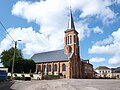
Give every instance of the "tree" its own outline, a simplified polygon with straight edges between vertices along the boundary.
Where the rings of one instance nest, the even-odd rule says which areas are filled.
[[[16,54],[14,64],[14,72],[17,73],[24,73],[22,72],[27,73],[31,72],[31,73],[35,72],[35,67],[36,69],[35,64],[35,62],[33,60],[29,59],[25,59],[23,58],[21,50],[16,49]],[[4,67],[8,68],[8,71],[11,72],[11,69],[13,60],[14,48],[10,48],[9,50],[6,50],[2,52],[1,57],[1,61],[4,66]]]
[[[8,71],[11,71],[11,69],[13,58],[14,48],[13,47],[8,50],[4,50],[1,54],[1,61],[4,67],[8,68]],[[15,60],[18,59],[23,59],[22,56],[23,58],[21,51],[21,50],[16,49],[16,55]]]
[[[25,59],[24,69],[25,67],[24,72],[28,73],[32,73],[35,72],[36,68],[35,62],[33,60],[29,59]],[[26,69],[26,67],[27,67],[27,68]]]
[[[14,72],[19,73],[24,73],[22,72],[26,73],[30,73],[28,72],[34,73],[36,68],[35,63],[34,61],[30,59],[26,59],[22,60],[18,59],[20,60],[15,60]]]

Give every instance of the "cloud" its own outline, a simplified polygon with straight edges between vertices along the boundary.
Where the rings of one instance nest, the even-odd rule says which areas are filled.
[[[110,64],[115,65],[119,65],[120,63],[120,54],[118,55],[116,55],[109,59],[108,62]]]
[[[98,41],[94,44],[96,45],[105,45],[109,44],[113,42],[113,37],[111,36],[107,36],[109,37],[103,40],[99,41]]]
[[[114,0],[115,3],[119,3],[120,5],[120,0]]]
[[[67,17],[66,19],[67,16],[65,17],[66,12],[64,12],[66,8],[67,10],[66,4],[65,6],[66,2],[63,0],[48,0],[44,1],[36,2],[31,3],[33,2],[23,1],[19,1],[13,6],[12,13],[14,15],[22,17],[28,20],[28,22],[32,21],[36,21],[37,24],[49,26],[53,25],[55,26],[59,24],[57,22],[53,22],[59,20],[59,22],[63,22],[60,24],[64,24],[64,19],[66,22]],[[57,14],[57,18],[56,16]]]
[[[31,54],[36,53],[50,50],[54,50],[59,49],[63,47],[63,41],[62,39],[64,38],[61,38],[57,37],[57,34],[51,34],[51,36],[49,36],[49,40],[46,36],[46,35],[38,33],[40,32],[35,32],[32,27],[28,27],[30,28],[9,28],[8,30],[10,34],[14,39],[15,37],[16,42],[17,40],[21,40],[21,42],[19,43],[24,44],[24,48],[22,50],[25,54],[29,55],[33,55]],[[63,36],[63,33],[59,33],[60,36]],[[4,38],[3,42],[5,40]]]
[[[95,58],[91,58],[90,61],[91,62],[95,62],[99,63],[100,62],[104,62],[105,60],[105,58],[93,57]]]
[[[92,47],[88,49],[88,52],[91,54],[108,54],[112,55],[111,59],[110,57],[108,61],[110,65],[111,64],[119,64],[120,62],[120,58],[119,60],[120,56],[120,27],[118,30],[113,32],[114,33],[110,34],[112,35],[102,41],[97,41]]]
[[[8,34],[6,37],[6,38],[3,39],[0,43],[0,52],[1,54],[3,50],[5,50],[9,49],[10,46],[12,46],[12,41],[9,36]]]
[[[8,30],[11,36],[16,40],[20,39],[23,41],[20,43],[24,44],[24,47],[22,51],[24,52],[24,54],[30,55],[35,53],[40,52],[59,49],[62,48],[63,48],[64,32],[67,28],[68,18],[68,16],[67,16],[69,12],[68,7],[70,5],[72,6],[73,14],[74,16],[75,11],[78,10],[79,10],[80,13],[79,20],[75,22],[76,30],[79,32],[80,40],[82,40],[86,37],[88,37],[92,34],[90,33],[103,33],[103,29],[102,31],[99,26],[89,28],[89,23],[87,23],[87,18],[94,16],[98,19],[99,18],[104,22],[105,22],[109,23],[114,21],[117,15],[110,7],[113,3],[113,2],[106,0],[100,0],[102,1],[95,0],[89,1],[91,0],[41,0],[38,2],[22,1],[18,1],[17,3],[13,5],[12,11],[12,15],[26,19],[28,23],[31,22],[33,22],[39,25],[40,27],[39,31],[37,32],[31,27],[26,28],[22,27],[14,28],[9,28]],[[7,35],[6,38],[2,40],[2,41],[0,44],[0,52],[2,52],[4,50],[9,48],[11,44],[13,45],[12,41],[10,41]],[[80,20],[81,17],[84,20]],[[90,51],[94,53],[94,50]]]
[[[95,46],[94,44],[91,49],[90,47],[88,51],[90,53],[103,54],[115,54],[120,52],[119,49],[120,51],[120,27],[118,30],[113,32],[112,35],[105,39],[101,41],[97,41],[95,44]],[[108,45],[105,45],[106,44]]]
[[[111,36],[107,36],[109,37],[105,39],[100,41],[98,41],[94,44],[100,46],[101,45],[105,45],[115,43],[113,44],[118,43],[120,42],[120,34],[119,36],[120,32],[120,27],[117,31],[113,32]]]
[[[32,21],[36,21],[38,24],[42,24],[46,23],[47,26],[49,23],[50,25],[48,18],[49,19],[53,20],[52,21],[56,20],[60,16],[61,16],[61,18],[63,18],[62,16],[65,14],[66,14],[67,7],[71,5],[73,10],[73,11],[78,10],[81,12],[80,17],[83,18],[95,16],[103,21],[103,23],[111,23],[115,21],[117,16],[117,13],[113,12],[115,11],[110,8],[110,6],[115,3],[111,0],[100,0],[102,1],[95,0],[89,1],[91,0],[44,0],[46,1],[34,2],[34,3],[26,1],[19,1],[13,6],[12,13],[14,15],[20,16],[28,20],[28,22]],[[63,22],[63,21],[66,17],[64,19],[61,19],[62,24]],[[54,22],[52,23],[51,24],[55,24],[56,26],[56,23]],[[53,17],[55,16],[57,15],[57,17]],[[45,17],[47,18],[44,18]]]
[[[34,31],[31,26],[31,31],[30,31],[29,35],[28,34],[28,33],[23,32],[24,31],[28,31],[27,28],[22,28],[18,31],[17,29],[19,28],[14,29],[14,31],[15,33],[20,33],[20,32],[24,34],[22,35],[27,34],[24,36],[31,36],[30,35],[30,33],[31,33],[33,40],[29,42],[27,42],[31,39],[27,38],[24,38],[23,40],[25,44],[25,48],[23,50],[25,54],[31,54],[37,52],[39,52],[47,50],[53,50],[58,49],[63,47],[64,33],[64,32],[67,28],[68,17],[67,14],[69,13],[67,7],[67,2],[66,2],[63,0],[45,0],[47,1],[34,2],[34,3],[26,1],[19,1],[14,5],[12,10],[12,14],[23,18],[26,19],[27,19],[28,22],[34,22],[39,25],[40,25],[40,29],[39,32],[35,32]],[[95,28],[97,29],[92,28],[88,28],[88,24],[85,22],[79,22],[79,21],[75,23],[76,25],[76,30],[78,30],[80,38],[80,40],[84,39],[87,35],[87,37],[91,35],[92,29],[95,30],[99,30],[95,32],[97,33],[101,32],[99,27]],[[36,38],[37,34],[39,39],[42,36],[38,33],[42,33],[44,35],[42,40],[37,42],[35,36]],[[45,37],[48,37],[49,39],[50,40],[45,40]],[[43,45],[43,49],[41,48]],[[16,35],[15,37],[17,37],[17,34]],[[11,34],[13,33],[12,31]],[[33,34],[34,33],[34,36]],[[40,43],[41,42],[43,43]],[[33,47],[35,48],[32,48]]]
[[[89,28],[89,24],[88,22],[87,24],[85,20],[80,20],[82,21],[79,21],[75,23],[76,27],[76,29],[79,33],[79,36],[80,40],[84,40],[86,37],[90,37],[91,33],[95,33],[96,35],[96,33],[101,34],[103,33],[103,29],[102,31],[99,26],[93,27],[94,28]]]
[[[51,34],[51,36],[49,36],[49,40],[46,36],[46,35],[38,33],[40,32],[35,32],[32,27],[24,28],[20,28],[20,27],[18,28],[9,28],[8,31],[11,36],[16,40],[14,41],[20,40],[22,41],[17,43],[20,45],[17,46],[21,45],[19,44],[20,42],[22,46],[23,44],[24,46],[22,50],[23,53],[27,55],[31,55],[30,56],[34,54],[35,53],[46,51],[50,50],[54,50],[59,49],[63,47],[63,41],[62,39],[64,38],[61,38],[57,37],[57,34]],[[8,35],[5,39],[4,38],[0,44],[0,48],[1,52],[0,53],[4,50],[8,49],[13,46],[14,46],[13,42],[12,41]],[[63,36],[63,33],[59,33],[60,36]]]
[[[118,30],[112,33],[112,35],[114,39],[114,41],[112,42],[116,43],[120,43],[120,27]]]
[[[116,13],[109,7],[116,2],[112,1],[114,0],[99,0],[101,1],[95,0],[91,0],[93,1],[87,0],[68,0],[70,5],[72,5],[75,9],[79,9],[82,13],[80,15],[81,18],[91,17],[92,16],[96,16],[96,18],[98,18],[102,20],[104,24],[107,24],[115,22],[117,15],[117,13]]]
[[[94,28],[93,29],[94,33],[101,33],[102,35],[103,31],[104,30],[101,30],[98,26]]]
[[[94,45],[93,44],[92,48],[89,48],[88,52],[92,54],[112,54],[119,53],[120,51],[119,52],[120,48],[120,43],[113,43],[115,44],[105,45],[107,46],[100,45],[102,46]]]

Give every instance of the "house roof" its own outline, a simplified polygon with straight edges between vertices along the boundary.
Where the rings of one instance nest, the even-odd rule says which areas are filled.
[[[106,70],[111,69],[105,66],[100,66],[95,69],[96,70]]]
[[[112,72],[115,73],[120,73],[120,67],[116,67],[118,68],[111,68]]]
[[[58,50],[45,52],[41,53],[34,54],[31,58],[32,59],[37,63],[44,62],[58,61],[64,61],[69,60],[69,59],[72,55],[73,53],[72,52],[68,55],[64,54],[64,49],[60,50]]]

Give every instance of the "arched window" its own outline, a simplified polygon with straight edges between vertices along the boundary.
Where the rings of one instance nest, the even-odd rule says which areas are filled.
[[[46,66],[44,64],[43,67],[43,73],[45,70]]]
[[[70,43],[68,44],[72,44],[72,36],[70,35],[69,39],[70,37]]]
[[[62,64],[62,71],[66,71],[66,65],[64,64]]]
[[[67,43],[68,45],[72,44],[72,35],[68,35],[67,38]]]
[[[57,64],[55,64],[54,67],[54,71],[57,71]]]
[[[51,70],[51,65],[48,65],[48,72],[52,71]]]
[[[41,71],[41,67],[42,66],[38,65],[37,70],[40,71]]]
[[[67,43],[69,46],[69,36],[67,36]]]

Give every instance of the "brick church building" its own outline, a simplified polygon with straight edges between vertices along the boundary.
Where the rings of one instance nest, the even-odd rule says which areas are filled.
[[[35,61],[36,65],[36,73],[39,73],[51,75],[59,75],[61,74],[65,76],[65,78],[93,78],[93,65],[89,63],[89,60],[84,60],[80,58],[79,44],[79,40],[78,33],[75,29],[74,23],[72,15],[72,13],[70,10],[70,17],[68,25],[68,29],[65,31],[63,32],[65,33],[64,38],[64,49],[60,50],[50,51],[41,53],[37,53],[32,56],[32,59]]]

